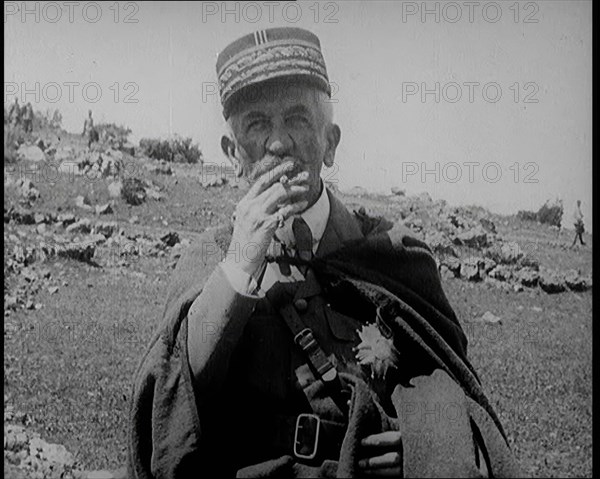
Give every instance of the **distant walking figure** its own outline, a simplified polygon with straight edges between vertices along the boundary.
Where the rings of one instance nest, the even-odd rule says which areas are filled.
[[[577,204],[573,215],[575,230],[575,236],[571,247],[574,247],[578,238],[582,246],[586,244],[583,240],[582,234],[584,233],[583,215],[580,208],[581,204],[581,200],[577,200]]]
[[[34,116],[32,106],[30,102],[28,102],[23,109],[22,116],[23,126],[26,133],[31,133],[33,130],[33,118]]]
[[[92,115],[92,111],[90,109],[88,112],[88,117],[85,121],[82,136],[85,136],[87,133],[88,143],[88,149],[91,148],[91,144],[98,141],[99,137],[98,133],[94,126]]]
[[[18,102],[18,98],[16,97],[15,96],[14,101],[9,110],[9,114],[8,116],[9,120],[9,124],[14,127],[18,126],[20,124],[21,116],[21,109]]]

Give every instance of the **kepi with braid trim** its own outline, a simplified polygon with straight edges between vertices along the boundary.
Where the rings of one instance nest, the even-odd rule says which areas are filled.
[[[231,43],[218,55],[216,67],[224,118],[228,118],[235,99],[250,86],[276,79],[289,78],[307,82],[331,96],[331,90],[319,39],[310,31],[295,27],[279,27],[256,31],[244,36]]]

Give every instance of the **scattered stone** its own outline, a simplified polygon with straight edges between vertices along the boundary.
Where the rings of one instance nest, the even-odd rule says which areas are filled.
[[[164,198],[164,195],[154,188],[146,188],[145,190],[147,197],[153,200],[160,200]]]
[[[95,252],[96,246],[95,244],[90,242],[86,243],[81,242],[81,243],[74,242],[72,243],[67,243],[63,245],[59,248],[57,252],[58,256],[73,259],[80,261],[86,262],[90,262],[93,257]]]
[[[64,213],[58,215],[57,220],[59,222],[61,222],[63,227],[66,227],[76,222],[76,217],[71,213]]]
[[[468,258],[461,263],[460,272],[460,276],[468,281],[479,281],[481,278],[479,270],[479,258]]]
[[[489,311],[487,311],[480,317],[478,317],[473,320],[476,322],[480,322],[490,324],[497,324],[495,323],[501,324],[501,318],[495,315]]]
[[[115,213],[114,212],[110,203],[108,203],[104,205],[96,205],[95,209],[97,215],[103,215]]]
[[[485,218],[480,218],[480,223],[484,230],[489,233],[496,234],[497,232],[495,224],[490,220]]]
[[[431,232],[427,232],[425,236],[425,241],[431,248],[434,252],[440,255],[448,255],[456,257],[458,256],[457,250],[453,247],[452,243],[448,237],[442,233],[438,231],[433,231]]]
[[[134,215],[128,220],[130,224],[135,224],[139,222],[139,217],[136,215]]]
[[[56,147],[52,145],[49,145],[44,151],[47,157],[48,156],[54,157],[56,155],[57,151]]]
[[[480,267],[482,267],[484,272],[487,274],[497,266],[497,264],[494,260],[485,257],[481,259],[481,262]]]
[[[449,269],[446,265],[442,264],[439,269],[441,278],[444,279],[451,279],[456,278],[456,276],[454,272]]]
[[[455,277],[460,277],[461,269],[461,263],[459,259],[455,257],[449,256],[442,259],[442,265],[446,267]]]
[[[107,238],[111,237],[118,229],[118,226],[117,222],[99,222],[94,225],[94,233],[101,234]]]
[[[542,312],[543,309],[542,308],[537,306],[533,306],[531,309],[534,311],[538,312]]]
[[[36,232],[41,235],[45,234],[46,232],[46,225],[42,223],[43,224],[38,224],[36,227]]]
[[[40,193],[34,186],[31,180],[27,179],[19,179],[16,184],[19,189],[21,196],[28,200],[34,201],[40,197]]]
[[[531,268],[524,268],[517,270],[514,274],[515,279],[522,285],[526,287],[532,288],[538,286],[539,277],[539,273],[535,270]]]
[[[121,196],[123,185],[121,181],[116,181],[109,184],[108,187],[109,196],[113,198],[117,198]]]
[[[90,219],[84,218],[70,225],[65,230],[70,233],[82,233],[86,234],[90,233],[92,229]]]
[[[506,265],[500,264],[495,267],[488,273],[490,277],[499,281],[510,281],[513,275],[511,269]]]
[[[176,244],[180,242],[180,240],[179,236],[177,232],[170,232],[165,235],[160,238],[160,239],[166,246],[171,247],[175,246]]]
[[[92,209],[90,198],[86,196],[78,195],[75,199],[75,205],[80,208],[88,210]]]
[[[49,295],[50,294],[56,294],[54,293],[58,292],[59,288],[58,286],[52,286],[48,288]]]
[[[462,245],[475,248],[482,248],[488,245],[488,239],[487,234],[482,227],[477,227],[464,232],[458,234],[454,239],[454,243],[458,245]]]
[[[48,222],[46,217],[47,216],[41,213],[35,213],[34,216],[34,222],[37,224],[44,223]]]

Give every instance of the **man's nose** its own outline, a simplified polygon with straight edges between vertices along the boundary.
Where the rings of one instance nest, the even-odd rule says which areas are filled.
[[[290,134],[284,129],[280,128],[274,130],[267,140],[266,148],[269,153],[275,156],[284,157],[292,154],[294,147],[294,141]]]

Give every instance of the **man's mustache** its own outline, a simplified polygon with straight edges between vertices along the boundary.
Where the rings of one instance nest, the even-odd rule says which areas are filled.
[[[253,165],[252,165],[247,178],[251,182],[255,181],[264,174],[272,170],[279,165],[289,161],[293,162],[295,166],[291,171],[286,173],[287,177],[292,177],[301,171],[301,166],[299,160],[292,156],[280,157],[271,155],[267,155]]]

